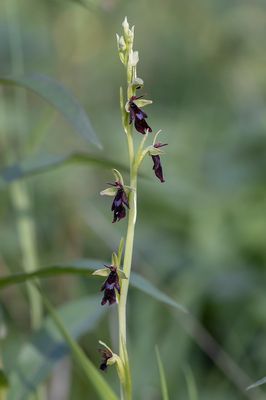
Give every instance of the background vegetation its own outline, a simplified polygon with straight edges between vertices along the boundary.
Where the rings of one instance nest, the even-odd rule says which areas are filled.
[[[88,0],[74,2],[63,0],[8,0],[0,2],[0,75],[40,73],[52,76],[72,91],[84,107],[103,146],[102,153],[84,139],[51,107],[37,96],[24,90],[1,86],[0,161],[2,170],[14,163],[31,166],[42,161],[46,164],[70,153],[89,153],[124,163],[127,156],[120,118],[118,89],[125,75],[117,54],[115,36],[125,15],[136,27],[135,47],[140,53],[139,75],[145,80],[144,93],[155,102],[149,109],[149,122],[154,130],[163,129],[162,141],[169,142],[163,161],[166,183],[160,184],[153,175],[151,160],[145,160],[140,186],[134,262],[133,269],[190,310],[195,317],[191,318],[132,288],[129,297],[129,343],[133,374],[135,399],[160,400],[159,376],[154,345],[158,345],[165,369],[171,399],[235,400],[249,398],[258,399],[261,393],[243,390],[250,383],[266,375],[265,321],[266,201],[265,174],[266,162],[265,109],[266,87],[266,61],[265,34],[266,5],[264,1],[212,0],[148,0],[144,1]],[[28,178],[21,184],[27,195],[27,214],[36,246],[31,261],[39,268],[62,264],[68,265],[79,259],[110,260],[110,252],[115,249],[126,228],[126,221],[113,225],[109,199],[99,197],[99,193],[111,178],[110,169],[83,163],[77,157],[70,165]],[[13,375],[23,358],[27,379],[22,380],[28,391],[48,375],[46,391],[50,400],[94,399],[96,394],[67,355],[67,347],[49,329],[34,337],[30,322],[30,309],[26,287],[23,283],[1,291],[1,361],[13,388],[17,382]],[[98,339],[107,340],[110,332],[116,342],[116,311],[114,306],[104,318],[104,309],[99,307],[99,280],[72,276],[60,276],[42,281],[47,297],[58,307],[65,306],[65,322],[95,364],[99,364]],[[22,270],[24,262],[20,228],[25,215],[17,203],[16,187],[1,182],[0,270],[3,276]],[[116,388],[115,372],[110,370],[105,378]],[[41,368],[31,370],[33,356],[39,359]],[[29,399],[29,394],[20,392],[20,399]],[[221,347],[216,347],[211,335]]]

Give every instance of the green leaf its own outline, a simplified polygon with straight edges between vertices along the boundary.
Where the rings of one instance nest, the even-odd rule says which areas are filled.
[[[198,400],[198,396],[196,384],[194,376],[192,371],[190,367],[186,367],[184,370],[185,377],[187,386],[189,400]]]
[[[78,344],[71,336],[68,332],[58,314],[44,294],[40,291],[42,295],[43,302],[59,332],[68,344],[71,349],[73,357],[85,374],[88,380],[93,385],[95,390],[98,394],[102,400],[118,400],[118,398],[109,385],[105,380],[100,372],[94,365],[86,355]]]
[[[158,347],[156,345],[155,349],[156,353],[157,363],[158,365],[160,378],[161,386],[162,399],[165,400],[169,400],[168,390],[167,385],[164,368],[162,362],[159,351]]]
[[[246,390],[250,390],[262,385],[266,384],[266,377],[264,377],[247,387]]]
[[[25,282],[35,278],[46,278],[66,274],[86,275],[89,277],[93,276],[88,272],[103,268],[104,262],[100,262],[96,260],[89,260],[83,259],[74,261],[69,265],[57,265],[50,267],[37,270],[31,273],[19,273],[0,278],[0,288],[2,288],[19,283]],[[155,299],[165,304],[173,307],[185,313],[188,313],[187,309],[157,288],[145,278],[136,273],[131,273],[130,284],[134,287],[149,295]]]
[[[4,77],[0,77],[0,84],[6,85],[19,86],[30,90],[43,98],[60,112],[63,114],[66,119],[76,130],[80,134],[91,143],[101,148],[101,144],[92,127],[89,119],[85,111],[75,97],[63,86],[59,82],[52,78],[44,75],[33,74],[17,77],[12,76]]]
[[[136,273],[132,273],[131,276],[130,281],[131,285],[145,293],[149,295],[155,299],[165,304],[173,307],[185,313],[188,313],[188,311],[185,307],[174,300],[156,287],[146,279],[138,274]]]
[[[14,368],[10,376],[10,390],[8,394],[8,400],[28,400],[30,394],[35,391],[38,386],[42,382],[48,377],[56,363],[69,353],[69,349],[59,332],[51,317],[47,317],[40,330],[34,334],[30,341],[23,346],[19,354]],[[93,330],[105,311],[99,304],[98,296],[90,296],[69,303],[59,308],[57,312],[65,327],[71,336],[76,339],[86,332]]]
[[[78,152],[63,156],[56,156],[48,155],[42,156],[32,160],[27,160],[19,164],[15,164],[1,170],[0,175],[0,188],[4,186],[17,180],[25,178],[50,171],[60,167],[66,166],[70,164],[81,165],[96,165],[103,168],[111,169],[115,165],[119,166],[120,169],[124,171],[128,171],[127,167],[126,167],[121,164],[119,164],[115,161],[110,160],[90,154]]]

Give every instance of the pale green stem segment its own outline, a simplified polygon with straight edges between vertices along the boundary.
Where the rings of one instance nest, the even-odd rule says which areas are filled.
[[[137,184],[138,164],[135,160],[135,155],[133,138],[132,133],[132,124],[129,124],[129,113],[125,114],[125,103],[123,97],[122,90],[121,88],[120,97],[120,102],[123,124],[127,139],[129,157],[130,173],[130,186],[131,190],[129,196],[128,224],[126,237],[123,270],[127,278],[122,280],[118,311],[119,315],[119,355],[125,367],[125,375],[126,377],[124,386],[121,383],[121,400],[131,400],[132,398],[131,377],[127,351],[126,330],[126,313],[127,297],[130,278],[134,240],[134,236],[137,213]],[[127,56],[127,63],[126,67],[127,77],[127,100],[128,100],[135,95],[135,88],[131,85],[136,75],[136,68],[129,65]],[[132,51],[133,47],[133,41],[128,44],[128,54]]]

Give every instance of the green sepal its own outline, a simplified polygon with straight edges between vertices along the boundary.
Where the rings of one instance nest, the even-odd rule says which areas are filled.
[[[134,103],[140,108],[144,107],[144,106],[152,104],[152,100],[142,99],[141,98],[139,99],[134,100]]]
[[[113,173],[115,177],[115,181],[120,183],[123,187],[124,185],[124,183],[123,178],[121,174],[118,170],[114,169],[113,168]]]
[[[107,188],[101,191],[100,194],[100,195],[111,196],[115,196],[117,192],[117,188],[113,187],[108,187],[110,188]]]
[[[91,274],[95,276],[100,276],[107,277],[110,273],[110,272],[109,268],[106,267],[101,269],[96,270]]]
[[[151,156],[160,155],[165,153],[159,148],[157,148],[151,145],[152,146],[150,146],[146,148],[146,152]]]

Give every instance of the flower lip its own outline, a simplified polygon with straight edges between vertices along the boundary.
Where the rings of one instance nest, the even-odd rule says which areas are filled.
[[[120,287],[119,276],[117,272],[117,267],[113,265],[106,265],[104,266],[110,270],[110,272],[107,278],[104,282],[101,288],[101,291],[105,291],[102,299],[101,304],[102,305],[106,304],[108,301],[109,305],[111,305],[117,302],[116,293],[116,289],[119,294],[120,294]]]
[[[153,155],[151,156],[154,164],[153,167],[154,172],[156,176],[161,182],[161,183],[165,182],[164,178],[163,173],[160,156],[158,155]],[[153,145],[154,148],[159,148],[163,147],[167,145],[167,143],[164,143],[158,142]]]
[[[112,204],[111,209],[114,212],[113,221],[111,222],[116,223],[114,222],[119,221],[122,219],[126,216],[126,210],[125,205],[128,209],[129,208],[129,204],[128,200],[127,195],[121,182],[117,181],[116,180],[115,184],[109,184],[111,183],[108,184],[117,188],[117,191]]]
[[[129,111],[130,115],[129,120],[130,125],[134,120],[134,125],[136,130],[142,134],[144,134],[147,132],[152,132],[152,128],[147,124],[146,119],[148,117],[146,113],[134,103],[134,100],[138,100],[144,96],[132,96],[129,100]]]

